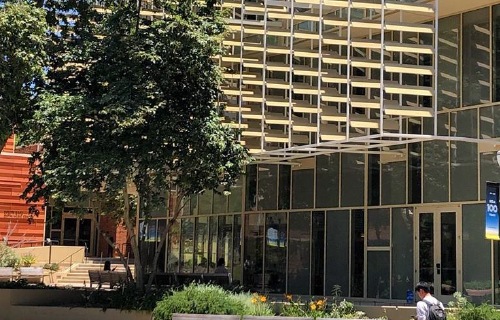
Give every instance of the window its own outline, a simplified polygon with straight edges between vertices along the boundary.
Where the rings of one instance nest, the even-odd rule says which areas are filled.
[[[198,196],[199,202],[199,214],[212,214],[213,196],[213,191],[211,190],[207,190]]]
[[[257,183],[257,165],[250,165],[246,167],[246,188],[245,211],[251,211],[256,210]]]
[[[367,298],[384,299],[390,299],[390,251],[367,251],[367,262],[369,267],[367,270]]]
[[[196,219],[195,247],[195,262],[194,273],[204,273],[208,272],[208,268],[209,236],[209,232],[208,217],[200,217]]]
[[[309,295],[310,277],[310,241],[311,213],[309,212],[290,212],[289,243],[288,270],[288,288],[287,292],[291,294],[300,294]]]
[[[241,252],[242,246],[242,219],[241,215],[234,215],[233,242],[233,280],[240,285],[243,279],[242,260]]]
[[[439,71],[438,82],[438,102],[437,106],[439,110],[456,108],[460,107],[460,45],[459,41],[460,37],[459,33],[460,27],[460,15],[439,19],[439,26],[438,30],[440,42],[438,47],[439,55],[438,67]]]
[[[419,143],[414,143],[408,144],[408,203],[421,203],[422,199],[422,143],[418,142]],[[410,134],[421,134],[422,124],[421,118],[409,118],[408,121],[408,130]]]
[[[374,206],[380,204],[380,155],[369,154],[368,157],[368,204]]]
[[[279,165],[279,190],[278,209],[283,210],[290,209],[291,182],[291,166],[287,165]]]
[[[352,238],[351,241],[351,297],[363,297],[364,285],[364,251],[365,253],[364,244],[364,210],[352,210],[351,213],[352,218],[351,231]]]
[[[354,154],[342,153],[341,156],[341,194],[341,202],[343,207],[356,206],[362,206],[364,202],[364,166],[365,164],[364,155],[360,154]]]
[[[339,207],[339,153],[328,155],[321,155],[316,158],[316,208]]]
[[[266,255],[265,260],[265,292],[276,293],[285,293],[286,285],[286,263],[287,241],[287,213],[273,213],[271,214],[267,214],[266,227],[266,247],[265,251]]]
[[[390,246],[390,209],[374,209],[368,211],[368,238],[367,245],[370,247],[386,247]]]
[[[244,244],[245,248],[244,268],[243,277],[245,286],[252,290],[263,290],[263,285],[262,281],[263,277],[263,256],[264,234],[264,214],[249,214],[245,216],[245,240]]]
[[[302,170],[293,170],[292,175],[293,175],[292,190],[292,205],[294,209],[312,208],[314,199],[314,169],[304,169]]]
[[[209,272],[213,273],[216,268],[217,258],[217,245],[218,223],[218,217],[212,217],[209,217],[209,261],[208,259],[209,271]]]
[[[326,243],[327,241],[326,264],[326,282],[325,295],[338,295],[344,297],[349,297],[349,259],[345,258],[349,256],[349,241],[350,214],[349,210],[342,210],[340,211],[328,211],[326,216],[327,222]]]
[[[213,194],[214,198],[213,203],[213,207],[214,213],[226,213],[227,211],[227,202],[228,198],[224,193],[224,189],[223,187],[219,187],[216,193],[214,190]]]
[[[387,205],[404,204],[406,201],[406,161],[396,161],[393,162],[382,164],[382,205]]]
[[[193,272],[194,248],[194,219],[190,218],[191,219],[181,219],[181,251],[180,272],[189,273]]]
[[[278,165],[258,165],[258,210],[277,210],[277,193]]]
[[[497,161],[497,154],[498,153],[494,152],[481,153],[481,180],[480,184],[481,190],[480,195],[480,199],[483,200],[486,198],[486,182],[491,181],[500,181],[500,167]]]
[[[168,236],[167,263],[167,272],[178,272],[180,248],[180,237],[179,232],[180,230],[179,221],[175,221],[172,225]]]
[[[217,261],[223,257],[225,263],[225,267],[229,270],[231,270],[232,264],[232,255],[233,253],[232,248],[233,216],[219,216],[218,233],[218,251],[217,255],[218,257]]]
[[[231,193],[228,198],[229,206],[229,212],[232,213],[241,212],[242,208],[242,184],[243,178],[240,178],[230,189]]]
[[[489,8],[485,8],[469,12],[463,14],[463,44],[462,48],[463,52],[463,59],[462,63],[463,69],[463,105],[466,106],[481,104],[490,102],[490,23]]]
[[[406,299],[407,290],[413,291],[413,267],[414,269],[413,262],[414,257],[413,252],[413,208],[394,208],[392,211],[392,292],[392,299]]]
[[[311,264],[311,281],[312,295],[324,295],[324,265],[325,247],[324,249],[325,241],[325,212],[312,212],[312,246],[311,255],[312,259]]]
[[[492,45],[493,43],[493,82],[494,80],[493,87],[493,101],[500,101],[500,74],[499,70],[500,66],[500,6],[496,4],[493,8],[493,18],[492,20],[493,24],[492,28],[493,34]]]

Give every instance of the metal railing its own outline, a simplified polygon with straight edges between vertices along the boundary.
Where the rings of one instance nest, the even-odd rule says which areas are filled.
[[[70,272],[73,265],[73,256],[80,252],[87,249],[85,248],[87,247],[83,247],[81,248],[75,252],[74,252],[62,260],[58,263],[60,265],[69,259],[69,270]],[[85,254],[84,255],[85,257]]]

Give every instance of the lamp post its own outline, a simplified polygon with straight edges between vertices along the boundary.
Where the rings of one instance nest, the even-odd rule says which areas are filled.
[[[47,237],[46,242],[49,246],[49,262],[47,263],[51,264],[51,256],[52,246],[52,242],[50,238],[48,238]]]

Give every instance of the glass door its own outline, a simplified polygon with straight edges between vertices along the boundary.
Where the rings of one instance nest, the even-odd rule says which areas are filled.
[[[453,299],[453,295],[461,285],[461,234],[462,230],[461,225],[461,212],[460,207],[452,207],[448,208],[421,208],[417,210],[416,219],[416,248],[417,260],[415,258],[417,281],[424,281],[433,285],[434,291],[434,295],[443,302],[448,302]]]
[[[62,245],[67,246],[75,246],[77,243],[77,218],[64,218],[63,223],[63,241]]]

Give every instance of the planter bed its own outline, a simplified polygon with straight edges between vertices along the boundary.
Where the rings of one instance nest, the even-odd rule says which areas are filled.
[[[175,312],[172,316],[172,320],[225,320],[241,320],[241,317],[237,315],[216,315],[194,314],[176,314]]]

